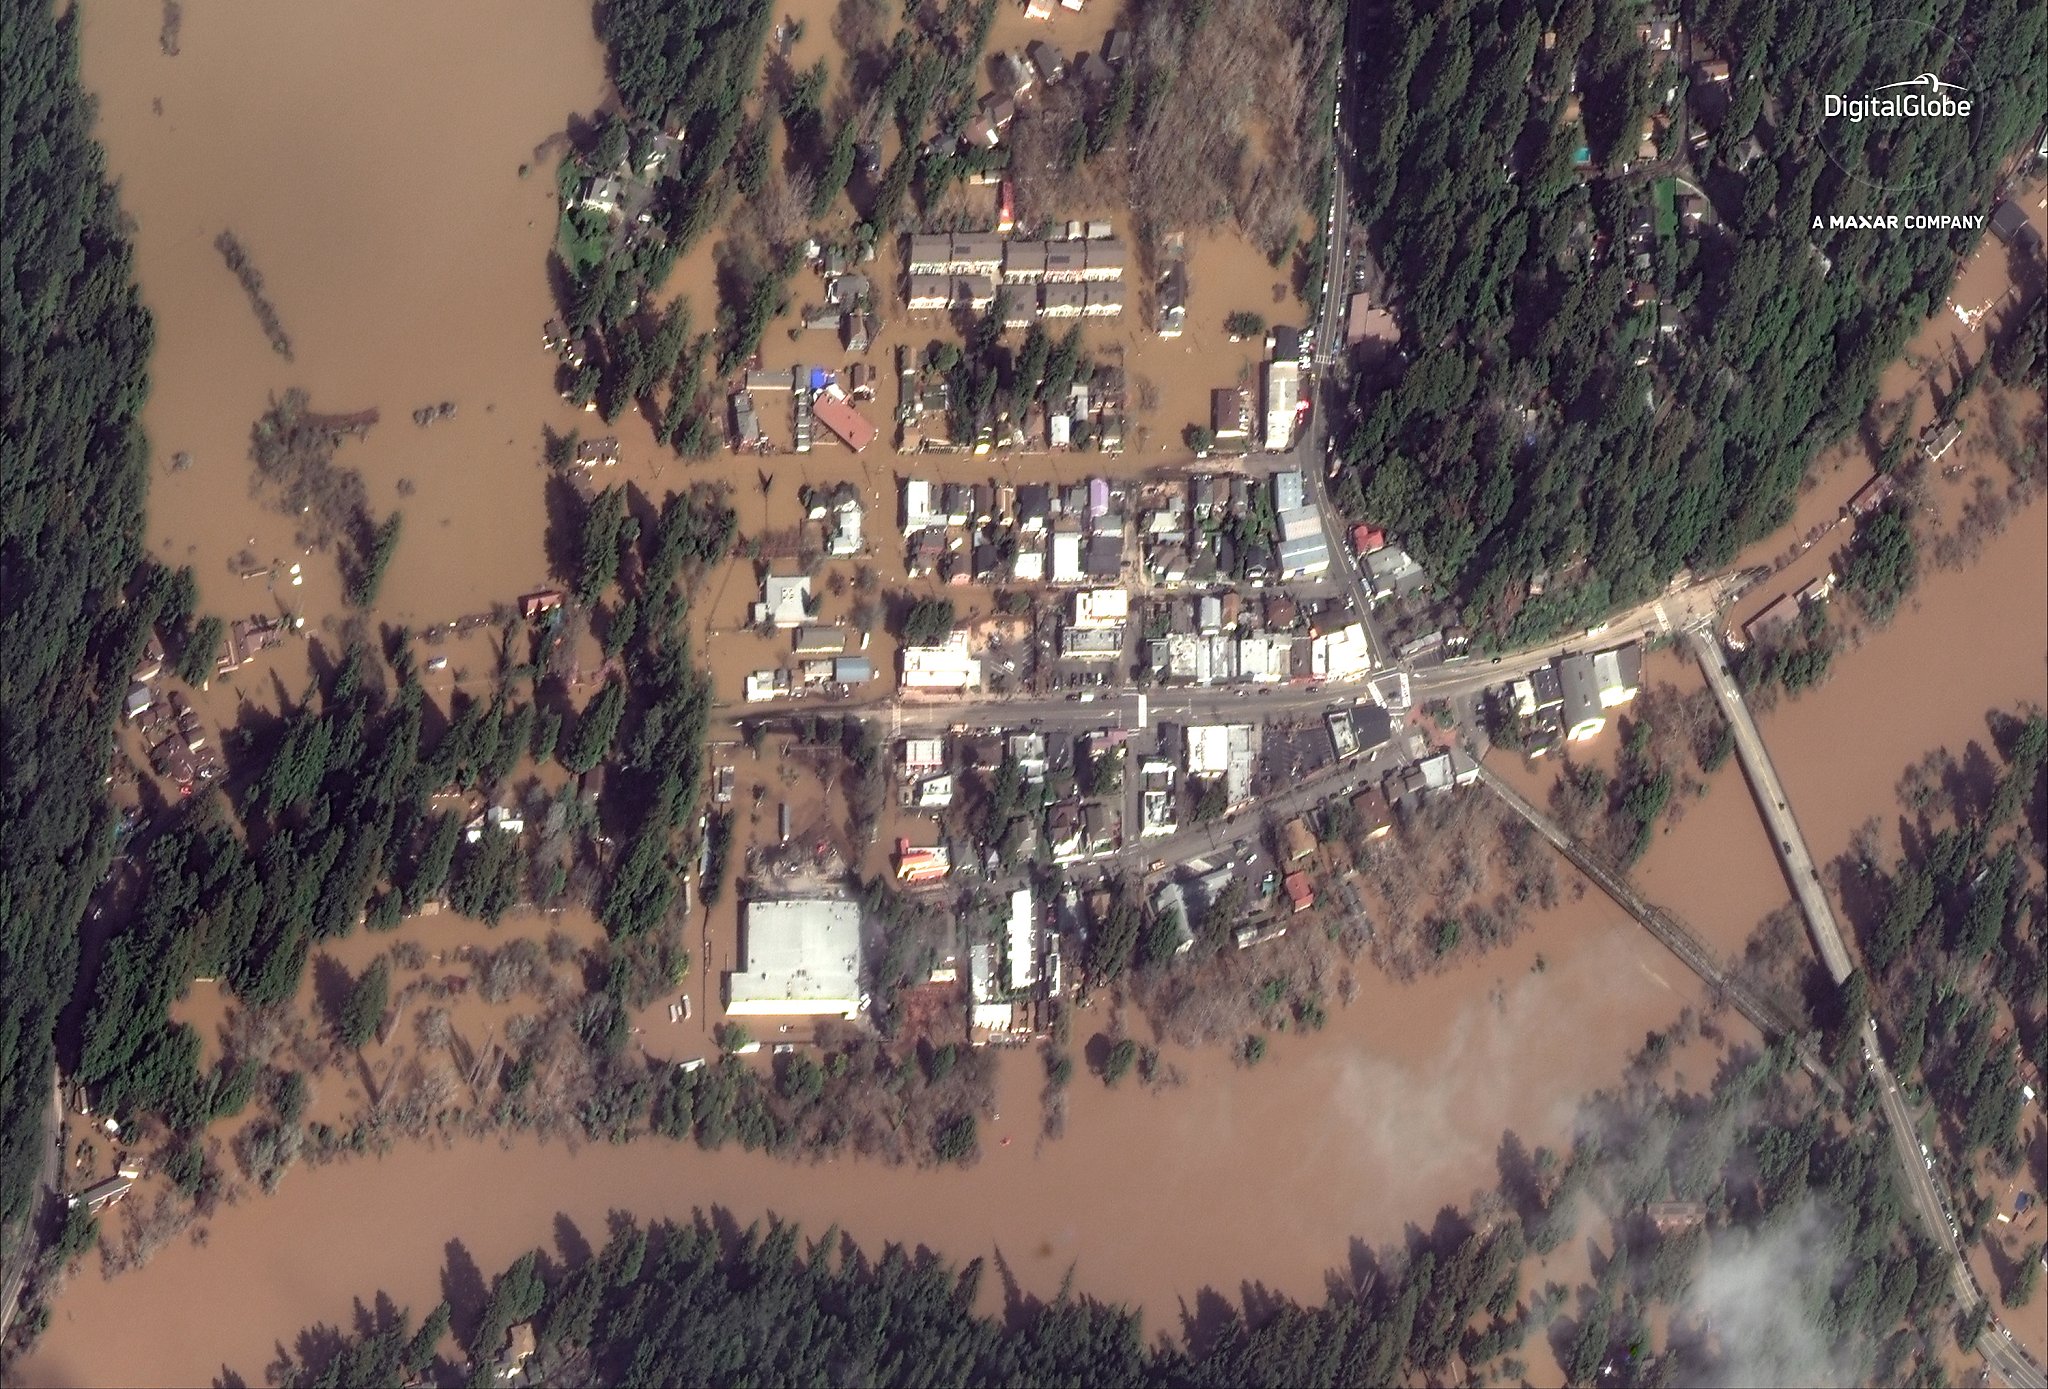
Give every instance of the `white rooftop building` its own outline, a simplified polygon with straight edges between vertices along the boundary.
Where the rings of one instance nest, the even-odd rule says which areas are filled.
[[[1012,892],[1008,925],[1009,988],[1014,991],[1029,988],[1037,977],[1036,923],[1031,892],[1027,887]]]
[[[861,1008],[858,968],[860,941],[860,910],[857,903],[841,899],[792,899],[746,903],[741,935],[743,968],[727,973],[728,1012],[735,1016],[855,1016]]]
[[[1052,556],[1051,579],[1053,583],[1078,583],[1085,580],[1086,574],[1082,561],[1082,536],[1077,532],[1062,531],[1053,534],[1051,550]]]
[[[961,691],[979,689],[982,683],[982,662],[969,655],[968,637],[964,631],[956,631],[940,644],[922,647],[907,646],[902,649],[902,684],[905,689],[936,691]]]
[[[945,518],[937,512],[936,484],[926,479],[907,479],[904,484],[904,511],[903,534],[908,537],[932,526],[945,524]]]
[[[904,772],[907,778],[914,778],[944,769],[946,762],[943,738],[911,738],[904,741]]]
[[[1248,797],[1252,762],[1252,727],[1248,724],[1192,725],[1185,729],[1187,770],[1191,778],[1222,778],[1225,783],[1227,800],[1234,806]]]
[[[1315,638],[1311,646],[1311,673],[1317,680],[1346,681],[1361,679],[1370,673],[1372,667],[1369,643],[1362,624],[1353,623],[1335,631]]]
[[[1129,611],[1129,593],[1122,589],[1093,589],[1074,595],[1072,626],[1083,629],[1108,628],[1120,628],[1127,622]]]
[[[1240,637],[1237,643],[1237,672],[1240,678],[1263,684],[1284,683],[1290,676],[1292,639],[1282,634],[1265,633]]]
[[[792,629],[805,625],[810,617],[811,580],[807,575],[781,576],[771,574],[763,580],[763,600],[755,605],[754,618],[757,623],[770,623],[778,629]]]
[[[1300,403],[1300,367],[1295,361],[1271,361],[1265,364],[1266,380],[1266,420],[1264,444],[1268,452],[1285,452],[1293,447],[1297,410]]]

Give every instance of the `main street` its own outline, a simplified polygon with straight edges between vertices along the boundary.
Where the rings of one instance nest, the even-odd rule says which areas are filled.
[[[1030,695],[886,700],[859,704],[817,700],[721,706],[716,715],[730,721],[817,716],[850,716],[886,722],[891,737],[960,728],[1012,726],[1079,732],[1106,726],[1140,730],[1164,718],[1183,723],[1264,722],[1311,717],[1371,701],[1364,682],[1215,687],[1162,686],[1143,690],[1107,689],[1062,695]],[[1414,671],[1409,682],[1416,702],[1467,695],[1525,674],[1568,651],[1669,636],[1708,623],[1741,579],[1717,575],[1617,613],[1593,633],[1545,642],[1491,659],[1466,658]]]

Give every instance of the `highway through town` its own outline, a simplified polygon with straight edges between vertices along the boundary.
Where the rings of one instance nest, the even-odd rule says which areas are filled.
[[[1324,278],[1313,338],[1317,396],[1295,451],[1295,465],[1304,478],[1307,495],[1317,508],[1333,568],[1341,573],[1353,607],[1366,629],[1375,663],[1384,663],[1388,653],[1372,619],[1372,600],[1359,565],[1349,558],[1342,516],[1329,493],[1328,478],[1334,461],[1326,444],[1332,419],[1345,404],[1345,375],[1337,369],[1344,359],[1345,307],[1350,276],[1350,207],[1346,174],[1348,149],[1343,123],[1346,63],[1340,59],[1332,121],[1330,205],[1325,210]],[[1347,55],[1353,51],[1347,41],[1342,51]]]
[[[1688,637],[1708,684],[1733,732],[1736,751],[1823,963],[1838,986],[1856,967],[1782,784],[1720,644],[1711,632],[1695,630]],[[1949,1257],[1952,1283],[1960,1305],[1968,1312],[1987,1302],[1959,1248],[1952,1205],[1919,1138],[1919,1127],[1884,1056],[1875,1018],[1866,1021],[1862,1046],[1907,1194],[1924,1227]],[[2048,1389],[2048,1376],[2009,1340],[1995,1316],[1977,1346],[1995,1372],[2018,1389]]]

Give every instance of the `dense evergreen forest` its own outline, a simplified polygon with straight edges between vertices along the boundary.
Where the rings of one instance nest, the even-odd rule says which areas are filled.
[[[296,705],[236,730],[231,779],[169,810],[127,847],[146,870],[135,910],[111,938],[90,980],[72,1073],[103,1109],[159,1116],[180,1139],[234,1112],[278,1081],[232,1053],[202,1074],[198,1034],[169,1019],[169,1006],[195,976],[217,977],[249,1008],[278,1007],[296,996],[313,945],[364,926],[386,930],[433,903],[491,922],[522,903],[558,904],[574,891],[593,903],[611,936],[592,1033],[623,1035],[623,1007],[679,978],[687,959],[667,912],[681,881],[684,830],[699,796],[710,685],[692,662],[683,628],[688,581],[730,546],[735,518],[714,488],[669,496],[644,537],[624,513],[624,492],[603,493],[589,508],[581,544],[591,600],[621,591],[610,625],[627,677],[610,683],[577,715],[567,701],[558,631],[506,622],[496,686],[489,699],[459,697],[446,712],[428,702],[403,631],[393,634],[386,662],[360,640],[338,653]],[[524,794],[541,829],[532,838],[490,834],[465,843],[460,820],[431,806],[435,794],[475,788],[500,801]],[[552,756],[577,773],[608,766],[615,772],[602,800],[572,780],[551,794],[530,786],[523,769]],[[619,835],[623,853],[601,864],[594,841],[600,822]]]
[[[46,1144],[55,1021],[72,994],[80,920],[112,850],[114,822],[103,793],[118,700],[154,616],[122,596],[137,563],[146,477],[144,443],[137,427],[154,329],[136,294],[121,212],[91,135],[92,105],[78,82],[78,11],[28,3],[0,12],[0,127],[9,148],[0,170],[0,314],[8,344],[0,353],[0,753],[0,820],[9,837],[0,859],[0,1162],[0,1224],[11,1225],[26,1212]]]
[[[1981,1158],[2003,1179],[2023,1173],[2036,1191],[2048,1180],[2036,1154],[2033,1170],[2025,1170],[2022,1057],[2039,1057],[2048,1031],[2048,954],[2039,928],[2048,904],[2039,885],[2048,847],[2048,716],[2036,709],[2021,715],[1993,713],[1990,733],[1998,762],[1974,743],[1961,760],[1942,752],[1906,772],[1901,788],[1906,827],[1900,860],[1887,871],[1870,848],[1858,848],[1844,869],[1844,887],[1869,973],[1852,976],[1847,1009],[1856,1022],[1874,1007],[1886,1032],[1897,1076],[1932,1098],[1940,1114],[1939,1134],[1962,1172],[1973,1172]],[[1962,1184],[1957,1206],[1966,1237],[1974,1237],[1995,1212],[1995,1198],[1971,1180]]]
[[[1941,298],[1976,233],[1826,230],[1829,214],[1988,212],[2002,159],[2033,135],[2048,89],[2048,11],[2003,0],[1901,7],[1714,0],[1683,8],[1687,32],[1673,51],[1659,53],[1640,28],[1651,9],[1609,0],[1462,0],[1426,13],[1394,0],[1368,0],[1357,32],[1383,35],[1354,91],[1355,197],[1408,346],[1406,357],[1362,382],[1339,493],[1351,513],[1394,527],[1484,636],[1512,642],[1576,626],[1651,591],[1681,566],[1714,566],[1786,519],[1808,460],[1860,420],[1885,366]],[[1969,120],[1919,120],[1902,136],[1817,118],[1822,92],[1866,92],[1903,74],[1954,70],[1980,97]],[[1701,75],[1708,60],[1730,65],[1726,82]],[[1532,599],[1532,578],[1556,576]]]
[[[1370,1385],[1458,1375],[1459,1364],[1489,1381],[1525,1377],[1530,1336],[1545,1336],[1572,1384],[1939,1382],[1949,1296],[1941,1254],[1905,1228],[1886,1144],[1873,1130],[1840,1123],[1797,1077],[1791,1048],[1736,1054],[1705,1093],[1666,1093],[1652,1081],[1677,1036],[1649,1038],[1625,1090],[1597,1098],[1570,1153],[1528,1152],[1509,1134],[1501,1146],[1502,1187],[1469,1212],[1448,1211],[1397,1249],[1356,1255],[1319,1306],[1266,1293],[1244,1310],[1212,1291],[1194,1298],[1172,1341],[1152,1340],[1131,1310],[1064,1293],[1048,1303],[1011,1293],[1001,1318],[980,1313],[981,1261],[960,1269],[892,1247],[875,1261],[832,1233],[810,1244],[787,1224],[734,1232],[719,1215],[641,1229],[615,1214],[608,1244],[594,1256],[577,1236],[522,1257],[486,1290],[479,1279],[450,1276],[458,1302],[436,1308],[420,1331],[382,1300],[349,1335],[323,1326],[297,1339],[299,1355],[270,1368],[281,1384],[395,1384],[416,1373],[433,1382],[487,1384],[516,1324],[532,1325],[542,1373],[551,1384],[810,1384],[1276,1386]],[[1592,1282],[1578,1287],[1524,1285],[1526,1258],[1555,1251],[1579,1234],[1595,1241]],[[1649,1205],[1676,1200],[1689,1214],[1659,1230]],[[450,1326],[469,1364],[435,1359]],[[1668,1338],[1652,1333],[1652,1309],[1673,1308]],[[1729,1296],[1731,1282],[1768,1295]]]

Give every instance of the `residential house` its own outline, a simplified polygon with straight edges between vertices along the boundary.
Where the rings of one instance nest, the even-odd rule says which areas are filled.
[[[1020,101],[1030,96],[1040,84],[1037,72],[1024,54],[1013,50],[999,53],[995,60],[998,83],[1014,98]]]
[[[1046,243],[1042,241],[1012,240],[1005,244],[1003,271],[1006,282],[1020,285],[1037,283],[1044,279],[1046,268]]]
[[[951,237],[943,234],[915,234],[910,236],[906,259],[906,269],[913,277],[923,275],[945,275],[951,271]]]
[[[813,399],[812,406],[814,416],[855,453],[862,451],[876,437],[876,427],[860,415],[840,388],[835,383]]]
[[[1004,285],[997,293],[998,315],[1005,329],[1027,328],[1039,318],[1038,294],[1030,287],[1022,285]]]
[[[1043,40],[1034,40],[1026,45],[1025,51],[1034,69],[1045,84],[1049,86],[1058,83],[1066,75],[1067,63],[1065,56],[1059,48]]]
[[[1052,491],[1048,484],[1022,484],[1016,490],[1016,509],[1019,529],[1026,534],[1043,533],[1050,523],[1052,510]]]
[[[1004,239],[994,233],[955,233],[950,240],[949,270],[956,275],[994,277],[1002,268],[1004,252]]]
[[[1556,666],[1562,689],[1561,720],[1568,739],[1575,742],[1589,740],[1605,727],[1606,715],[1592,656],[1581,653],[1559,657]]]
[[[997,132],[1006,131],[1015,118],[1017,107],[1014,98],[993,92],[983,95],[979,103],[979,112]]]
[[[1353,798],[1354,816],[1360,831],[1368,842],[1384,839],[1391,833],[1393,826],[1392,809],[1385,795],[1380,790],[1368,789]]]
[[[1938,462],[1962,437],[1963,427],[1960,421],[1951,419],[1944,423],[1931,424],[1922,434],[1921,445],[1928,462]]]
[[[1631,644],[1597,653],[1594,657],[1594,670],[1600,703],[1603,709],[1619,707],[1632,701],[1639,692],[1641,680],[1642,652],[1639,646]]]
[[[907,306],[913,312],[945,310],[952,301],[953,283],[946,275],[935,273],[912,273],[907,280]]]
[[[1758,644],[1796,625],[1800,612],[1800,604],[1796,595],[1786,592],[1746,624],[1743,629],[1746,639],[1752,644]]]
[[[1082,283],[1046,283],[1040,290],[1040,315],[1047,320],[1080,318],[1085,312],[1088,290]]]
[[[984,311],[994,302],[996,291],[995,282],[991,274],[964,274],[954,277],[951,283],[950,301],[953,306],[967,308],[977,313]]]
[[[794,629],[794,652],[800,656],[836,656],[846,652],[850,645],[850,634],[844,627],[805,625]]]
[[[1084,240],[1082,279],[1090,281],[1120,280],[1123,276],[1126,262],[1126,248],[1121,240]]]
[[[1287,821],[1283,828],[1282,839],[1287,862],[1298,862],[1308,858],[1314,853],[1317,843],[1316,836],[1302,817],[1298,816]]]
[[[1120,282],[1092,283],[1086,286],[1082,312],[1085,317],[1114,317],[1122,315],[1126,302],[1126,287]]]
[[[1188,296],[1188,280],[1184,261],[1175,258],[1167,267],[1160,277],[1156,290],[1158,313],[1156,330],[1162,338],[1175,338],[1181,335],[1185,326]]]
[[[754,605],[754,620],[757,624],[771,625],[779,629],[794,629],[805,625],[811,613],[811,580],[807,575],[783,576],[770,574],[763,581],[763,599]]]

